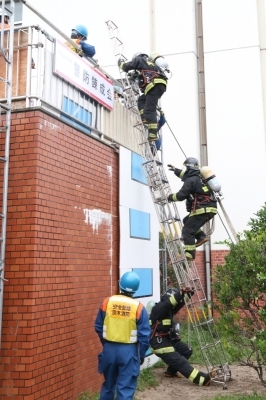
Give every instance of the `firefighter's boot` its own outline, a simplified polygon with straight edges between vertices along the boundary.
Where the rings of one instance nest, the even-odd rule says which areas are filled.
[[[170,378],[182,378],[181,374],[180,374],[174,370],[173,371],[171,367],[168,367],[164,374],[165,374],[165,377]]]
[[[187,259],[187,261],[194,261],[195,259],[195,253],[197,252],[193,251],[190,251],[186,250],[185,253],[185,255]]]
[[[208,238],[205,233],[201,230],[199,230],[196,234],[195,236],[196,240],[196,245],[195,243],[196,247],[202,246],[201,245],[208,241]]]
[[[195,369],[194,368],[191,374],[188,379],[192,381],[194,383],[200,386],[209,386],[211,382],[211,379],[215,377],[217,373],[217,370],[214,370],[207,374],[208,373],[204,373]]]

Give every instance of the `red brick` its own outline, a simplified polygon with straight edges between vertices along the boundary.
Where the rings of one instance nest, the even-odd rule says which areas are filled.
[[[118,155],[109,147],[51,117],[40,111],[26,111],[12,114],[12,138],[10,146],[10,163],[5,277],[9,280],[4,287],[4,298],[1,371],[8,386],[1,389],[2,400],[16,396],[16,400],[38,400],[43,397],[48,400],[73,399],[83,389],[99,390],[102,380],[97,371],[97,355],[101,347],[93,328],[93,322],[99,305],[103,298],[110,294],[111,282],[109,272],[111,260],[113,267],[113,283],[118,281],[119,252],[118,163]],[[98,208],[107,213],[113,213],[112,241],[113,257],[109,258],[110,240],[106,224],[99,226],[97,237],[91,226],[84,223],[83,208]],[[110,178],[106,173],[106,163],[111,163],[113,168],[112,185],[113,199],[110,198]],[[97,281],[105,275],[104,286]],[[113,284],[114,293],[118,288]]]

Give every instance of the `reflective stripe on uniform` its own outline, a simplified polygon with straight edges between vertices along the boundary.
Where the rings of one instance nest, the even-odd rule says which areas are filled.
[[[199,372],[198,370],[194,368],[189,377],[187,378],[191,381],[194,382],[194,380],[198,374]]]
[[[165,319],[161,321],[162,325],[166,326],[170,325],[171,327],[172,323],[171,319]]]
[[[203,386],[205,379],[206,378],[201,376],[199,382],[199,386]]]
[[[173,197],[173,201],[178,201],[176,192],[174,195],[173,193],[172,199]]]
[[[185,172],[186,171],[182,170],[181,171],[179,175],[180,180],[183,176]]]
[[[173,306],[176,306],[178,303],[175,297],[173,296],[175,295],[171,295],[169,298],[170,301]]]
[[[151,348],[152,352],[155,354],[160,354],[171,353],[175,352],[175,351],[174,347],[170,346],[172,347],[166,347],[158,349],[154,350],[156,349]]]
[[[192,245],[185,245],[185,250],[190,251],[194,251],[196,249],[196,245],[194,244]]]
[[[197,209],[194,211],[190,213],[189,217],[196,215],[200,215],[206,213],[212,213],[216,214],[217,213],[217,209],[214,207],[205,207],[203,208]]]
[[[155,85],[156,84],[161,83],[165,85],[167,85],[167,83],[164,79],[160,78],[154,78],[145,88],[145,96]]]
[[[149,129],[156,129],[156,131],[158,127],[157,123],[149,123],[148,126]]]

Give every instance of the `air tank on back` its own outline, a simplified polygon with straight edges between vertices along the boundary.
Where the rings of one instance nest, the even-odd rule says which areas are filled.
[[[216,176],[213,172],[210,167],[206,166],[203,166],[200,170],[200,172],[203,178],[206,182],[210,189],[214,192],[220,192],[221,188],[221,186]]]

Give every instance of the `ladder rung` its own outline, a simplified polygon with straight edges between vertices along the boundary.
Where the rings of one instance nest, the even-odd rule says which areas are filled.
[[[139,122],[135,124],[134,123],[133,127],[136,127],[142,125],[144,124],[141,122]]]
[[[206,344],[205,346],[201,347],[201,351],[202,350],[214,347],[220,343],[220,340],[211,344]]]

